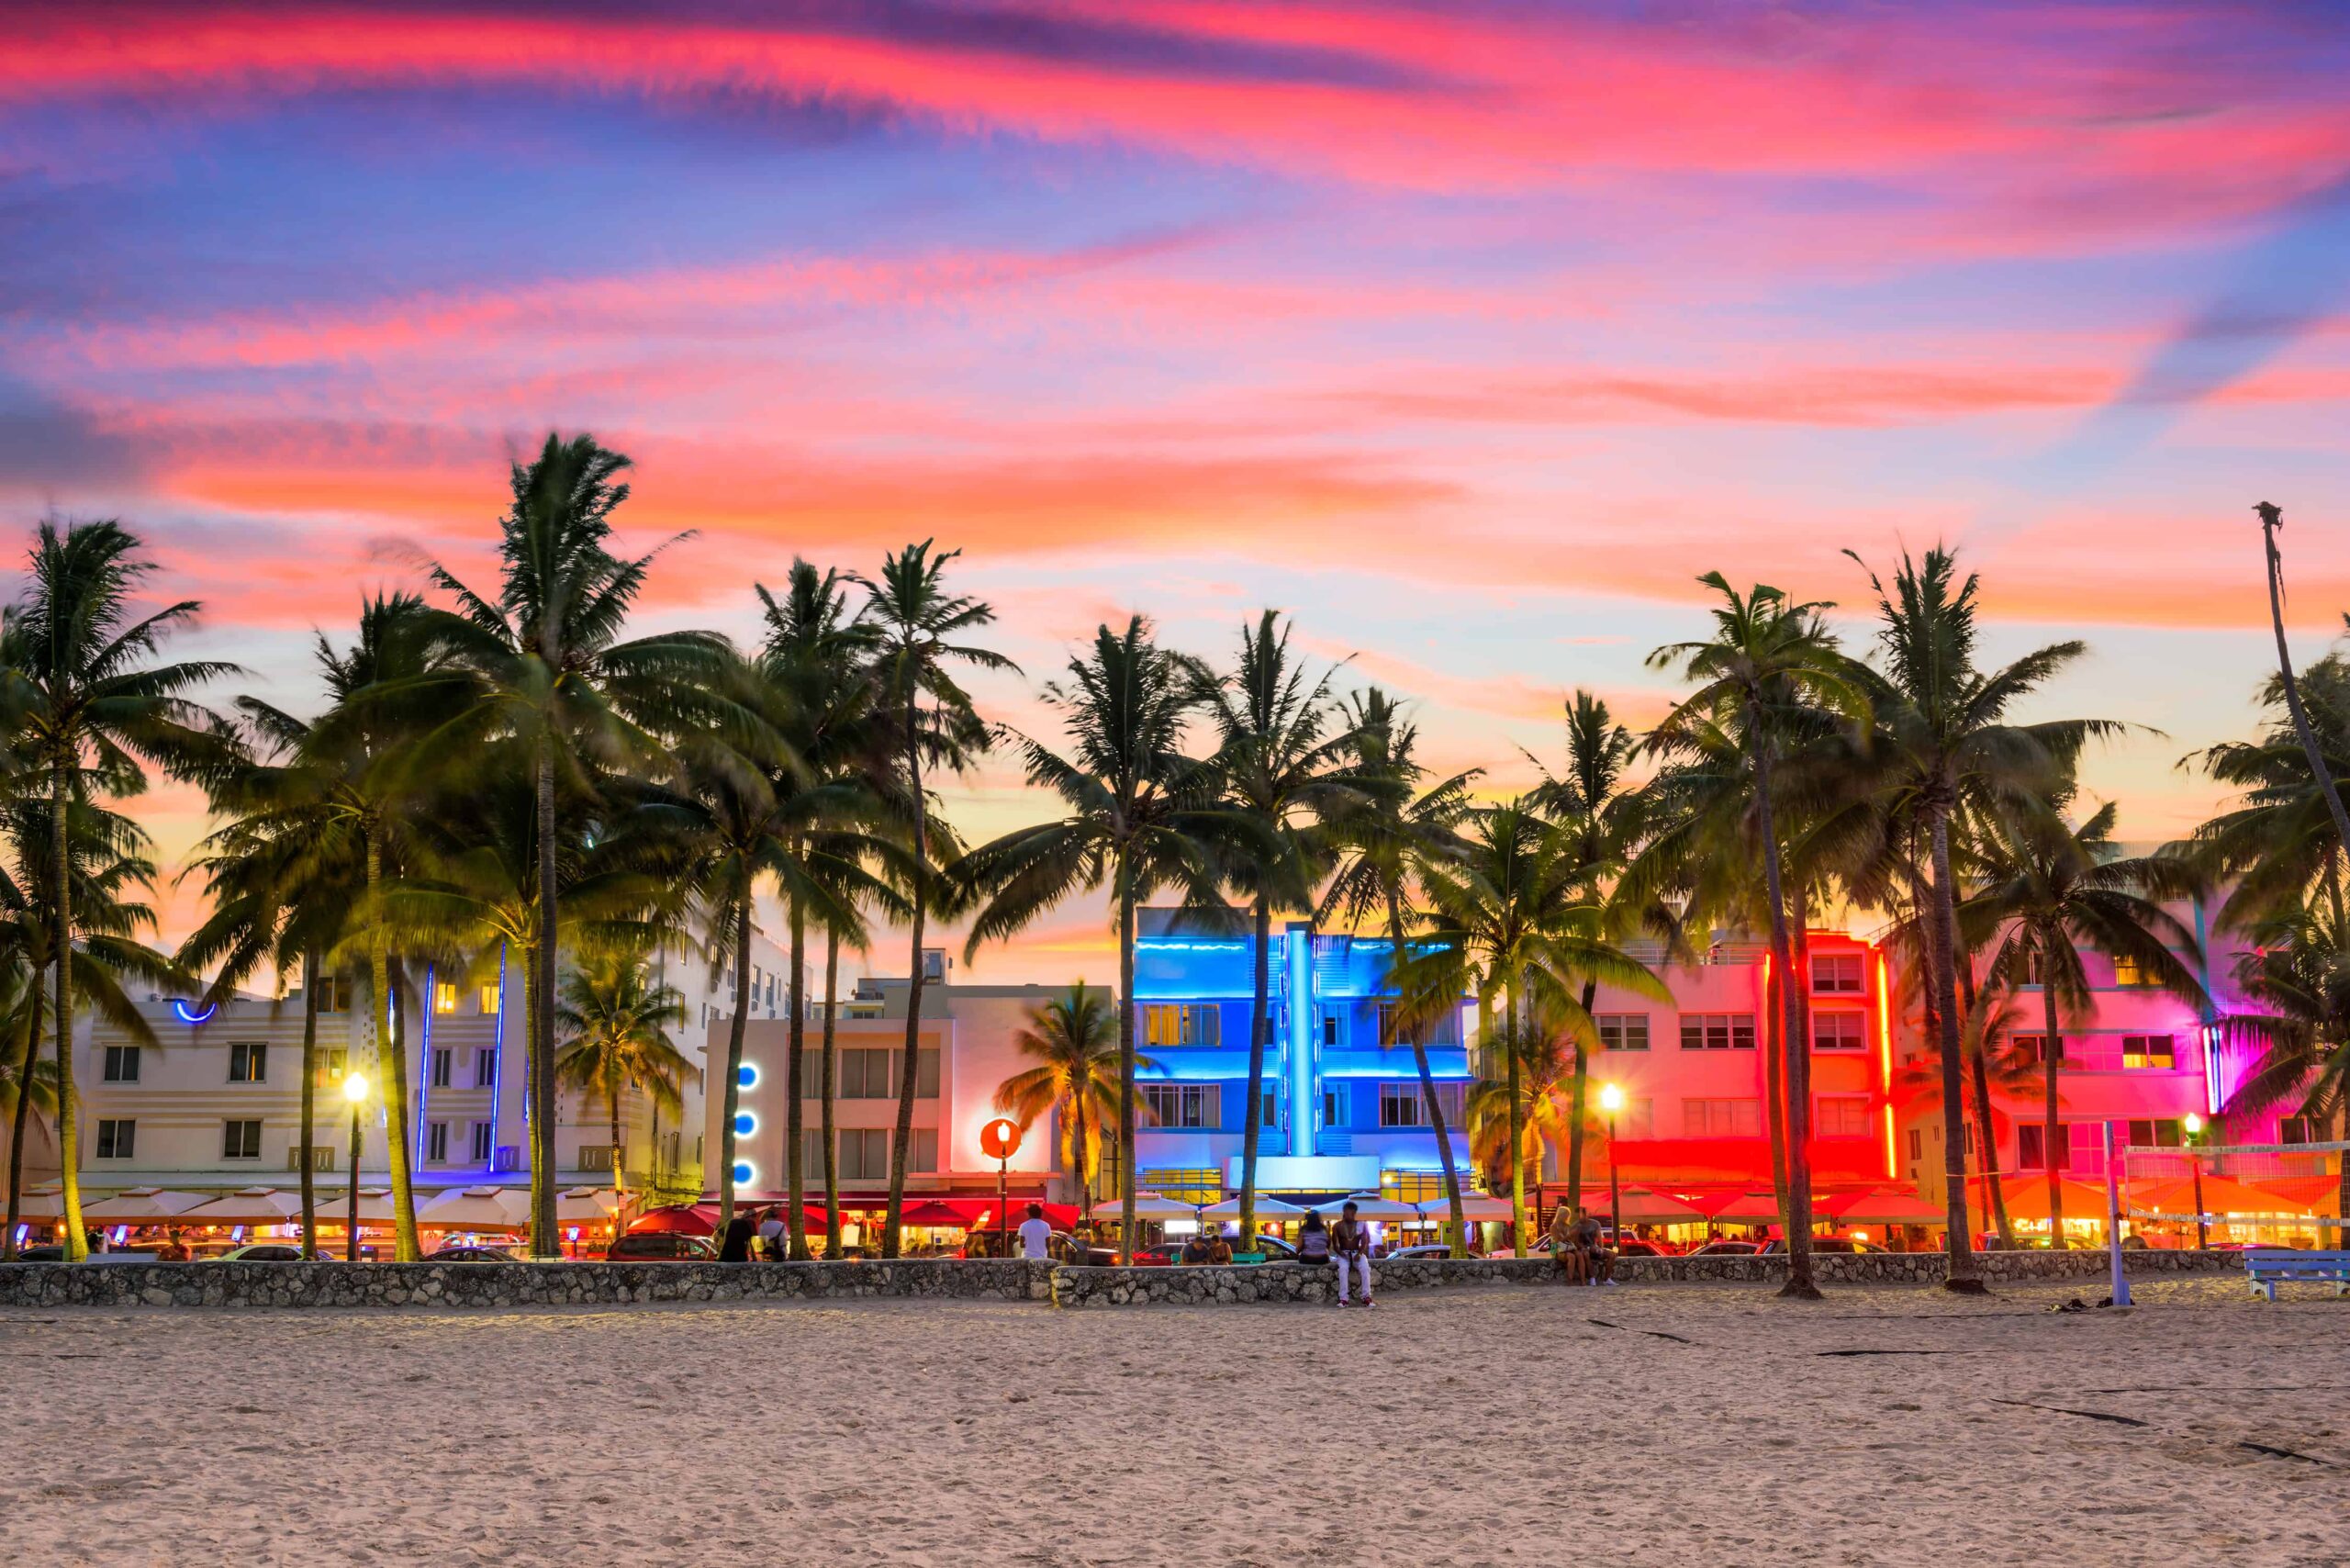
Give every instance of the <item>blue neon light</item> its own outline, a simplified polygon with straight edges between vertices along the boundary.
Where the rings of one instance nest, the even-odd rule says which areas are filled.
[[[501,1125],[500,1121],[504,1064],[504,1017],[503,1005],[507,969],[507,952],[505,944],[501,941],[500,951],[498,1008],[494,1023],[493,1045],[494,1065],[491,1085],[491,1154],[486,1169],[495,1170],[498,1131]]]
[[[733,1168],[733,1175],[735,1182],[738,1186],[746,1186],[751,1183],[755,1170],[751,1162],[738,1159]]]
[[[755,1132],[757,1122],[755,1114],[747,1111],[737,1112],[734,1121],[734,1129],[737,1136],[746,1137],[751,1136]]]
[[[744,1089],[755,1088],[758,1082],[759,1071],[755,1063],[744,1062],[738,1067],[738,1087]]]
[[[170,1005],[182,1023],[191,1025],[200,1025],[209,1021],[218,1011],[218,1003],[206,1005],[200,1012],[194,1009],[185,1001],[174,999]]]

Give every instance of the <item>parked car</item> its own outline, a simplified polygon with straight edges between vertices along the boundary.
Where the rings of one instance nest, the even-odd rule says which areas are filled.
[[[614,1240],[606,1253],[607,1261],[715,1261],[718,1249],[711,1238],[673,1232],[641,1232],[624,1234]]]
[[[1619,1257],[1665,1257],[1673,1255],[1669,1248],[1656,1242],[1638,1238],[1627,1238],[1615,1248]]]
[[[1260,1234],[1252,1250],[1262,1253],[1267,1263],[1293,1262],[1298,1260],[1297,1247],[1279,1237],[1270,1234]]]
[[[1450,1257],[1450,1247],[1443,1243],[1421,1243],[1396,1249],[1385,1254],[1386,1260],[1428,1260]]]
[[[92,1251],[84,1260],[90,1264],[123,1264],[151,1263],[157,1260],[152,1251],[144,1249],[118,1249],[107,1251]],[[66,1260],[63,1245],[51,1243],[24,1249],[17,1254],[17,1260],[24,1262],[61,1262]]]
[[[1884,1246],[1850,1238],[1830,1237],[1815,1237],[1811,1242],[1811,1250],[1816,1254],[1840,1254],[1881,1253],[1887,1251]],[[1774,1238],[1762,1245],[1760,1251],[1765,1255],[1784,1255],[1787,1249],[1785,1241],[1782,1238]]]
[[[1687,1256],[1697,1258],[1715,1256],[1738,1256],[1751,1255],[1762,1249],[1761,1244],[1750,1240],[1729,1239],[1718,1239],[1707,1242],[1693,1249]]]
[[[299,1245],[282,1242],[261,1242],[233,1247],[209,1260],[235,1262],[287,1262],[303,1260]]]
[[[513,1260],[513,1254],[507,1249],[474,1244],[461,1244],[442,1247],[423,1260],[429,1262],[506,1262]]]

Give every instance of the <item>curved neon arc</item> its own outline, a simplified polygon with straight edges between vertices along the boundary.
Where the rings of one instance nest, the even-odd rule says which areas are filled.
[[[173,999],[171,1005],[175,1014],[182,1023],[191,1025],[200,1025],[209,1021],[218,1013],[218,1003],[206,1005],[200,1012],[194,1009],[184,1000]]]

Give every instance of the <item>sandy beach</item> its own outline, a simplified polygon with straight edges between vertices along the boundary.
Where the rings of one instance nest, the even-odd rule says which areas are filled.
[[[2148,1282],[2135,1312],[2048,1313],[2075,1289],[2018,1286],[1982,1302],[1906,1289],[1841,1289],[1823,1305],[1784,1304],[1753,1288],[1504,1289],[1400,1296],[1371,1313],[1282,1307],[1075,1313],[957,1302],[431,1315],[382,1313],[15,1313],[0,1317],[12,1444],[0,1497],[17,1563],[1997,1563],[2350,1562],[2350,1305],[2313,1292],[2268,1306],[2231,1278]]]

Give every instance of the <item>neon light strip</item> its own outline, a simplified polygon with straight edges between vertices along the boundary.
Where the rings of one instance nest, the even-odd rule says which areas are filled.
[[[414,1165],[421,1166],[425,1162],[426,1149],[425,1137],[432,1057],[431,1034],[432,1027],[435,970],[433,964],[428,963],[424,987],[425,1005],[421,1012],[419,1075],[417,1090],[417,1108],[414,1133],[416,1146],[412,1158]]]
[[[1893,1178],[1897,1170],[1897,1151],[1895,1116],[1890,1090],[1893,1068],[1889,1010],[1888,968],[1886,958],[1879,953],[1876,964],[1876,980],[1881,1088],[1885,1095],[1884,1120],[1887,1178]]]
[[[206,1006],[200,1013],[191,1008],[187,1002],[174,998],[171,1003],[173,1010],[181,1022],[192,1026],[203,1025],[211,1019],[218,1011],[218,1003]]]
[[[486,1171],[494,1171],[497,1142],[501,1125],[500,1113],[502,1084],[507,1064],[503,1047],[507,957],[505,944],[501,941],[498,1003],[494,1027],[494,1068],[491,1085],[492,1092],[490,1152],[483,1166]]]

